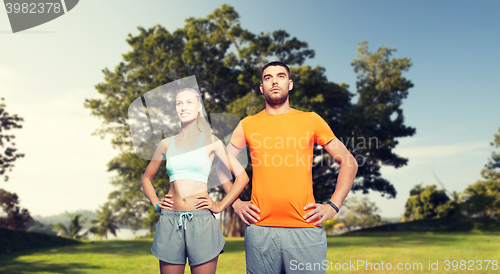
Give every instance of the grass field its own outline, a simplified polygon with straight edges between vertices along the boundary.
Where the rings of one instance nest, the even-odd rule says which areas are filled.
[[[482,270],[478,271],[479,265],[478,260],[495,260],[500,261],[500,233],[465,233],[380,232],[372,233],[353,234],[328,238],[328,249],[327,258],[329,266],[351,268],[351,270],[328,270],[327,273],[429,273],[429,262],[434,263],[439,262],[438,270],[433,273],[500,273],[491,262],[486,272],[485,268],[488,261],[482,261]],[[9,254],[0,255],[0,273],[137,273],[158,273],[158,262],[150,252],[152,240],[148,239],[124,241],[117,240],[97,242],[28,251],[21,251]],[[237,238],[228,238],[226,242],[225,251],[219,258],[218,273],[245,273],[245,263],[243,239]],[[419,267],[419,270],[394,270],[400,262],[403,266]],[[372,270],[363,266],[357,266],[358,260],[372,264]],[[467,260],[463,267],[475,270],[460,270],[460,260]],[[380,270],[383,261],[385,270],[390,262],[393,271]],[[449,271],[445,271],[445,260],[450,260]],[[457,260],[457,270],[453,271],[452,260]],[[185,273],[190,273],[188,266]],[[473,264],[468,260],[474,260]]]

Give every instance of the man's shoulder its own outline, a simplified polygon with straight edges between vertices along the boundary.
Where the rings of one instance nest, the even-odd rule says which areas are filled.
[[[316,114],[313,112],[304,111],[292,108],[291,110],[291,114],[296,115],[307,115]]]
[[[266,110],[263,110],[253,115],[246,116],[246,117],[242,119],[242,123],[250,122],[255,121],[255,120],[260,118],[265,117],[264,112]]]
[[[241,123],[244,125],[249,125],[255,123],[260,123],[264,120],[268,119],[272,119],[272,115],[268,115],[265,113],[265,109],[253,115],[250,115],[242,119]],[[290,111],[285,117],[292,119],[299,118],[297,117],[322,118],[318,114],[314,112],[304,111],[292,108]]]
[[[320,115],[313,111],[308,111],[310,112],[297,110],[297,114],[299,115],[303,115],[316,118],[320,118],[323,119]]]
[[[299,117],[303,117],[316,118],[318,117],[322,118],[316,112],[312,111],[304,111],[296,109],[292,109],[292,113],[291,114],[296,117],[299,116]]]

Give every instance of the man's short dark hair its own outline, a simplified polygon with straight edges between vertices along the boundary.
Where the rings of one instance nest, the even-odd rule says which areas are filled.
[[[261,71],[261,78],[262,80],[263,73],[266,68],[270,66],[280,66],[285,67],[288,73],[289,78],[290,76],[290,72],[289,68],[285,63],[278,61],[272,61],[274,62],[270,62],[263,67]]]

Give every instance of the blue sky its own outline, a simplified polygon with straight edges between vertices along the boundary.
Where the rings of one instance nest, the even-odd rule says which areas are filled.
[[[383,167],[383,176],[394,184],[398,193],[396,199],[387,200],[375,192],[367,196],[377,202],[382,217],[400,217],[410,189],[416,184],[436,184],[435,173],[449,191],[460,191],[480,178],[479,173],[493,150],[489,143],[500,126],[500,91],[495,80],[500,71],[500,34],[500,1],[449,1],[234,1],[227,2],[239,13],[241,26],[255,33],[285,29],[291,36],[307,42],[316,53],[315,58],[307,61],[307,65],[324,67],[329,81],[348,83],[354,93],[356,76],[350,63],[356,56],[356,48],[359,41],[368,40],[371,52],[383,45],[398,49],[393,57],[409,57],[414,65],[406,75],[415,84],[403,105],[406,124],[417,128],[415,137],[401,139],[396,153],[409,158],[409,165],[399,169]],[[35,215],[47,215],[80,209],[96,209],[113,189],[109,182],[114,175],[106,172],[106,163],[119,152],[112,149],[108,139],[103,140],[90,134],[100,126],[101,121],[89,115],[89,110],[83,108],[84,99],[99,97],[93,86],[103,81],[102,68],[113,69],[130,49],[125,40],[128,34],[138,34],[137,26],[150,27],[159,24],[172,31],[183,26],[186,17],[203,17],[226,2],[218,1],[109,1],[82,1],[70,12],[55,20],[23,32],[12,34],[5,8],[0,8],[0,95],[6,99],[8,111],[24,118],[24,129],[15,131],[17,147],[27,156],[17,161],[9,182],[2,182],[0,187],[18,193],[22,205]]]

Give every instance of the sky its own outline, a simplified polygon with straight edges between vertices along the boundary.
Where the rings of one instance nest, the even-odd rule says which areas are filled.
[[[500,126],[500,91],[495,79],[500,74],[500,16],[500,2],[496,1],[225,1],[92,1],[81,1],[68,13],[52,21],[25,31],[12,33],[5,7],[0,8],[0,97],[4,97],[8,112],[24,118],[23,128],[10,131],[16,136],[15,145],[26,157],[17,160],[8,182],[0,182],[0,187],[18,194],[22,205],[34,215],[46,216],[81,209],[95,210],[104,203],[114,187],[109,183],[115,174],[107,172],[107,163],[120,152],[112,148],[109,139],[91,135],[103,122],[83,107],[85,99],[100,98],[94,86],[104,81],[102,70],[106,68],[113,70],[123,59],[122,55],[132,50],[125,40],[129,34],[138,35],[137,26],[148,28],[158,24],[172,32],[184,26],[187,17],[204,17],[227,2],[239,13],[241,26],[254,33],[267,32],[283,29],[315,50],[315,58],[306,61],[305,65],[324,67],[329,81],[349,83],[351,92],[355,92],[356,75],[350,63],[356,56],[357,43],[368,40],[371,52],[384,45],[398,50],[393,56],[410,58],[413,65],[405,76],[415,84],[402,106],[406,125],[417,128],[414,137],[401,138],[395,152],[409,159],[408,165],[398,169],[382,167],[382,176],[391,182],[397,190],[397,198],[389,199],[373,192],[367,195],[352,193],[348,195],[368,198],[376,203],[382,217],[401,217],[411,188],[418,184],[428,185],[442,183],[447,191],[461,191],[481,178],[480,173],[494,148],[489,145]]]

